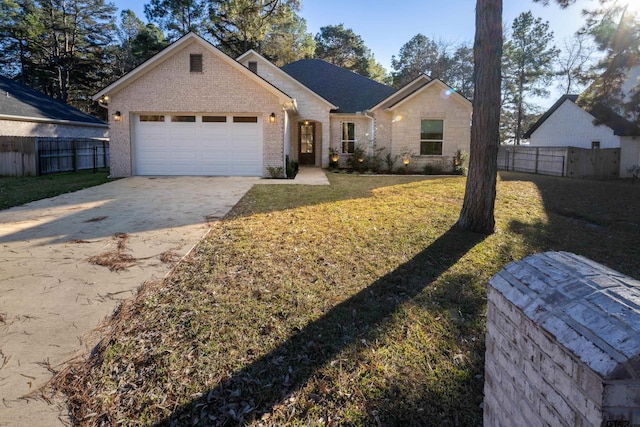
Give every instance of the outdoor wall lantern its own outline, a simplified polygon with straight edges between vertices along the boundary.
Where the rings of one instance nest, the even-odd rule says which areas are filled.
[[[408,156],[403,156],[403,163],[405,167],[409,165],[410,161],[410,157]]]
[[[271,123],[275,123],[276,119],[276,117],[275,113],[272,112],[269,117],[269,122]]]
[[[331,161],[335,163],[337,163],[339,159],[339,157],[338,153],[332,153],[331,156]]]
[[[113,117],[114,121],[119,122],[123,121],[122,120],[122,115],[120,111],[116,111]]]

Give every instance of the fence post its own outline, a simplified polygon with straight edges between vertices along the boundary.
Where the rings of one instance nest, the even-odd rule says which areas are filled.
[[[73,168],[74,172],[78,172],[78,155],[77,144],[77,140],[74,139],[72,142],[73,158],[72,156]]]
[[[95,174],[97,171],[97,164],[98,152],[98,148],[99,147],[95,146],[93,148],[93,173]]]
[[[103,140],[102,142],[103,162],[103,167],[106,168],[107,166],[107,156],[106,145],[106,141]]]
[[[535,174],[538,174],[539,158],[539,147],[536,147],[535,158]]]

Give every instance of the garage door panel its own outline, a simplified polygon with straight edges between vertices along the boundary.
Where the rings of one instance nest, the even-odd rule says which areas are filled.
[[[135,121],[134,130],[134,150],[135,174],[140,175],[237,175],[262,176],[263,138],[261,119],[254,122],[234,122],[233,116],[217,113],[205,113],[196,115],[195,122],[172,121],[170,113],[165,113],[165,121]]]

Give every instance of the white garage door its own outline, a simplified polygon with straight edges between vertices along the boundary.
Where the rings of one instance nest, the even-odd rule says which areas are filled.
[[[134,115],[133,158],[135,175],[183,175],[262,176],[263,149],[262,116],[247,114],[240,115],[211,113],[193,114],[166,114],[144,114]]]

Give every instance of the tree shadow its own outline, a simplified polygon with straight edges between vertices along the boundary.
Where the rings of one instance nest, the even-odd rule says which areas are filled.
[[[450,229],[419,254],[348,299],[330,309],[326,314],[297,331],[284,343],[248,365],[235,372],[212,388],[200,392],[199,397],[173,410],[170,416],[158,422],[157,425],[221,425],[242,424],[260,419],[286,401],[292,393],[304,387],[317,370],[335,361],[341,352],[368,340],[374,340],[384,333],[384,324],[401,305],[415,298],[430,284],[455,264],[472,248],[483,241],[486,236],[460,230],[454,227]],[[374,410],[366,424],[425,425],[424,413],[407,414],[402,402],[382,399],[377,403],[390,419],[381,421]],[[446,392],[433,392],[414,383],[419,395],[435,400],[427,404],[442,407],[443,417],[452,421],[447,425],[457,425],[459,416],[451,412],[455,406],[446,401]],[[467,301],[458,306],[470,318],[480,317],[484,308],[484,301]],[[447,293],[458,292],[457,288],[439,290],[428,297],[442,300],[444,305],[457,300]],[[458,277],[460,281],[474,280],[469,277]],[[394,391],[389,390],[388,395],[393,397]],[[460,301],[468,296],[460,294]]]
[[[640,187],[623,180],[612,180],[608,181],[575,179],[509,172],[500,172],[501,180],[507,182],[530,182],[535,185],[542,200],[547,218],[545,222],[529,223],[516,220],[509,221],[508,228],[510,232],[524,236],[529,244],[538,252],[551,251],[566,251],[584,256],[630,276],[640,277],[640,265],[637,261],[640,257]]]

